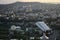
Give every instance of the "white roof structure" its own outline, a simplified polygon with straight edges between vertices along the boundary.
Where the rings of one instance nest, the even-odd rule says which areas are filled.
[[[20,26],[18,26],[12,25],[10,29],[13,30],[20,29]]]
[[[48,30],[52,30],[43,22],[37,22],[36,24],[41,30],[46,32]]]

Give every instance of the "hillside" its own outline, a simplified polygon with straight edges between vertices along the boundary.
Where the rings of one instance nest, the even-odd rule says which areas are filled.
[[[32,9],[41,9],[39,8],[43,9],[47,9],[60,7],[60,5],[58,4],[50,4],[44,3],[32,2],[17,2],[15,2],[17,3],[7,4],[3,5],[5,4],[0,4],[0,10],[8,10],[6,9],[13,10],[17,10],[22,7],[25,6],[31,5]]]

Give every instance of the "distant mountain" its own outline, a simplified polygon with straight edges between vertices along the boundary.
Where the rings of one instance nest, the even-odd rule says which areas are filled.
[[[33,2],[14,2],[16,3],[8,4],[0,4],[0,11],[4,11],[11,10],[17,10],[22,7],[25,6],[31,5],[31,8],[34,9],[47,9],[60,7],[60,4],[49,4],[45,3]]]

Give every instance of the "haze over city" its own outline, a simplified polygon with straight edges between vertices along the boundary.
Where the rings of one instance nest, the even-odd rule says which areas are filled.
[[[59,4],[60,4],[60,0],[0,0],[0,4],[8,4],[13,3],[18,1],[19,2],[36,2],[47,3]]]

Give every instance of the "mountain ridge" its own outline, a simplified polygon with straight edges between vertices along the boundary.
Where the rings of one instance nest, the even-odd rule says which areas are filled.
[[[45,3],[33,2],[14,2],[16,3],[8,4],[0,4],[0,10],[8,10],[6,9],[13,10],[17,10],[22,7],[24,6],[28,6],[31,5],[31,8],[34,9],[44,9],[55,8],[60,7],[60,4],[49,4]]]

